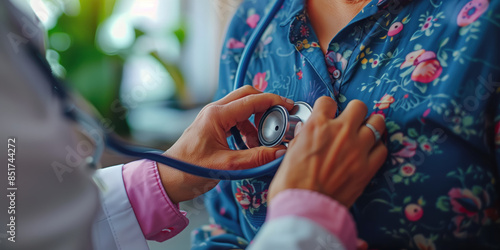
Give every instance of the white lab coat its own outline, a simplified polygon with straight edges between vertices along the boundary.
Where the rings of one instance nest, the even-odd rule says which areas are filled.
[[[6,211],[11,201],[5,198],[7,194],[7,169],[2,167],[0,174],[1,199],[0,204],[0,224],[5,225],[10,222],[10,216],[15,216],[15,236],[0,231],[0,249],[24,249],[77,250],[100,249],[104,250],[125,249],[136,250],[149,249],[130,204],[124,187],[122,175],[122,165],[100,170],[95,173],[85,163],[85,158],[93,153],[88,148],[90,141],[78,131],[77,126],[64,117],[60,101],[51,91],[46,73],[33,61],[33,55],[25,51],[28,42],[43,51],[44,34],[33,14],[22,14],[8,1],[0,1],[0,143],[6,145],[9,138],[16,138],[15,173],[15,215],[9,215]],[[251,249],[332,249],[339,241],[325,230],[307,219],[286,217],[265,225],[257,237]],[[3,164],[7,162],[7,150],[0,154],[0,160]],[[320,245],[324,239],[328,240],[324,246]]]
[[[101,206],[92,228],[93,244],[95,249],[105,249],[109,250],[122,249],[149,249],[147,244],[127,196],[122,176],[122,166],[115,166],[97,171],[95,178],[101,190]]]

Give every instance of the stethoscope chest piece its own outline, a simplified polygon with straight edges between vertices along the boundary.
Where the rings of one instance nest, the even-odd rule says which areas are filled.
[[[263,146],[272,147],[285,143],[287,143],[294,138],[295,128],[298,122],[306,122],[311,114],[312,110],[311,106],[304,102],[295,102],[295,105],[289,113],[283,106],[273,106],[264,113],[259,123],[258,130],[258,137],[260,142]]]

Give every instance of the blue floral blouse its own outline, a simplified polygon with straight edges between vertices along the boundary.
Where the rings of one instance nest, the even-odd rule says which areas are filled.
[[[265,92],[269,92],[311,104],[320,96],[331,96],[339,103],[337,112],[341,112],[352,99],[362,100],[369,107],[369,114],[377,113],[386,116],[387,133],[383,136],[389,151],[386,162],[351,209],[361,239],[366,240],[372,249],[447,249],[451,248],[486,249],[500,249],[500,186],[499,182],[500,136],[500,0],[373,0],[343,29],[330,42],[326,56],[319,47],[318,40],[309,22],[304,0],[287,0],[262,37],[246,73],[245,83]],[[259,230],[265,220],[268,188],[272,176],[222,183],[206,196],[206,203],[215,224],[195,231],[193,235],[193,249],[224,249],[245,248]],[[238,9],[229,27],[221,58],[219,98],[232,91],[233,81],[242,50],[258,22],[275,1],[247,0]]]

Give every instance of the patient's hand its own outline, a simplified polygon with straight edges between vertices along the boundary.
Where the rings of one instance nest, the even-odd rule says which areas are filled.
[[[184,132],[180,139],[169,149],[163,154],[186,162],[213,169],[236,170],[245,169],[259,166],[274,160],[285,153],[285,147],[270,148],[266,147],[256,147],[246,150],[235,151],[229,148],[226,139],[230,134],[230,129],[235,125],[245,137],[256,137],[257,130],[248,119],[253,114],[261,114],[274,105],[281,105],[289,110],[293,108],[293,101],[273,94],[263,93],[250,86],[245,86],[231,93],[225,97],[204,107],[200,112],[193,123]],[[158,163],[159,172],[164,187],[172,202],[176,203],[192,199],[212,189],[217,184],[219,180],[208,179],[191,175]]]
[[[368,112],[365,104],[357,100],[351,101],[339,117],[335,118],[337,106],[334,100],[328,97],[321,97],[316,102],[311,117],[302,127],[299,134],[291,142],[282,164],[270,185],[269,198],[272,203],[272,198],[281,191],[294,188],[301,189],[306,189],[319,192],[331,197],[349,208],[361,194],[367,184],[386,159],[387,149],[380,141],[375,141],[374,133],[365,124],[364,118]],[[372,125],[381,135],[385,131],[384,117],[378,115],[373,115],[366,122]]]

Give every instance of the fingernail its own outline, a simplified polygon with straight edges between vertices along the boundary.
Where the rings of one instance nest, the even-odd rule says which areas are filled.
[[[275,152],[275,157],[278,158],[282,156],[286,153],[286,149],[281,149]]]
[[[284,101],[290,104],[294,104],[294,101],[290,99],[283,97],[281,97]]]
[[[385,116],[380,114],[374,114],[378,116],[380,116],[385,122]]]
[[[302,128],[303,123],[302,122],[298,122],[296,125],[294,132],[294,136],[297,136]]]

